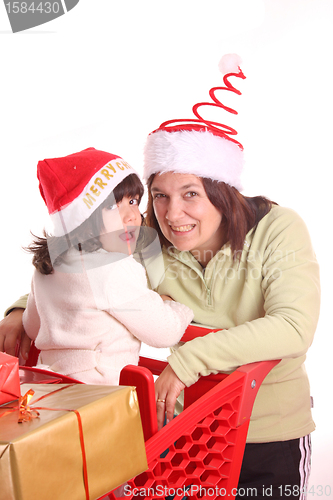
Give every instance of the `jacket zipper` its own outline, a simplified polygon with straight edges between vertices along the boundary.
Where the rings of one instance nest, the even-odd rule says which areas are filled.
[[[207,295],[208,301],[208,305],[210,306],[212,305],[211,300],[211,292],[210,287],[209,289],[206,285]]]
[[[207,305],[210,306],[212,305],[211,294],[211,288],[208,287],[205,280],[204,273],[199,273],[198,270],[193,267],[189,266],[188,262],[184,261],[181,259],[177,257],[176,258],[183,264],[184,264],[191,269],[195,270],[198,275],[203,282],[206,289],[207,299]]]

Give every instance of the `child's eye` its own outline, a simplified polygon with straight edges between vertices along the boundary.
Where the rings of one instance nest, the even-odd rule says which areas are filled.
[[[107,205],[105,208],[108,210],[114,210],[118,208],[117,204],[109,204],[111,205]]]
[[[131,204],[129,205],[139,205],[139,203],[140,203],[138,198],[134,198],[132,199],[131,199],[129,203]]]

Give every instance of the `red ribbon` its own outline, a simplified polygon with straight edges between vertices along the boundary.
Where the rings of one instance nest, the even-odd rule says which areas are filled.
[[[18,423],[21,423],[26,422],[39,417],[39,412],[35,409],[31,409],[29,405],[29,402],[35,393],[36,392],[31,389],[27,391],[25,395],[20,397],[19,400],[19,414]]]
[[[80,441],[83,464],[83,475],[86,499],[89,500],[89,493],[88,480],[87,465],[83,431],[81,416],[78,410],[70,409],[39,407],[30,408],[29,402],[35,393],[36,392],[31,389],[26,392],[27,393],[19,398],[19,408],[18,406],[19,414],[18,423],[26,422],[39,417],[40,413],[36,410],[63,411],[67,411],[74,412],[77,418],[78,424]],[[33,405],[45,398],[60,391],[77,384],[70,384],[42,396],[37,399],[32,403]],[[7,407],[12,411],[18,410],[17,408]],[[3,416],[10,412],[6,412],[0,416]]]

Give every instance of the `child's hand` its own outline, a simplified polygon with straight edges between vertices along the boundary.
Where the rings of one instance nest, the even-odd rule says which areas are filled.
[[[173,300],[170,296],[164,295],[160,295],[163,301],[170,300],[168,301],[173,301]]]

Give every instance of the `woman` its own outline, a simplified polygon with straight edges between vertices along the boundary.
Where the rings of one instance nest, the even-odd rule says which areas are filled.
[[[311,344],[318,320],[320,296],[319,270],[305,223],[294,211],[281,207],[262,197],[249,198],[241,195],[242,146],[232,137],[236,132],[228,127],[203,120],[197,110],[208,102],[193,106],[196,119],[165,122],[149,136],[146,144],[144,173],[149,192],[147,223],[158,231],[164,248],[165,272],[157,291],[185,304],[194,311],[194,321],[221,330],[193,340],[179,347],[168,358],[169,364],[156,383],[156,392],[158,419],[161,427],[166,412],[167,421],[173,418],[176,400],[183,388],[192,385],[199,377],[218,372],[229,372],[246,363],[274,359],[282,360],[266,378],[259,391],[253,410],[239,485],[243,488],[255,488],[257,499],[269,488],[271,499],[290,496],[290,484],[294,498],[304,498],[310,466],[310,434],[315,428],[311,415],[311,400],[304,362],[307,350]],[[228,68],[224,77],[225,87],[209,91],[215,105],[225,108],[215,97],[216,90],[226,90],[240,93],[228,81],[229,76],[245,77],[239,68]]]

